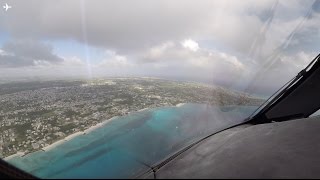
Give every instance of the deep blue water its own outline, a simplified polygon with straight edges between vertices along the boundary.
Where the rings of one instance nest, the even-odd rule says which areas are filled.
[[[130,115],[115,118],[110,122],[99,128],[85,135],[78,136],[46,152],[40,151],[29,154],[23,157],[16,157],[7,161],[16,166],[41,178],[127,178],[134,177],[147,170],[149,166],[154,165],[168,156],[204,136],[243,122],[257,107],[249,106],[231,106],[223,107],[209,106],[201,104],[186,104],[179,107],[166,107],[146,110],[129,114]]]

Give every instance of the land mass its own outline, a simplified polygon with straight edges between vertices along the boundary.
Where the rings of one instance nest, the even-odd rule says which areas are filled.
[[[14,154],[21,155],[40,150],[47,150],[64,141],[66,137],[71,137],[75,135],[88,132],[99,126],[104,121],[113,117],[125,115],[131,112],[138,111],[143,109],[167,106],[175,106],[181,103],[203,103],[215,105],[260,105],[264,100],[253,97],[243,93],[233,91],[220,87],[191,82],[181,82],[149,78],[111,78],[105,79],[66,81],[25,82],[0,84],[0,157],[4,158]]]

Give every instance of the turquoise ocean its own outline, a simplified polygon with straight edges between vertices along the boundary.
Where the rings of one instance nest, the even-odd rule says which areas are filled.
[[[22,157],[17,156],[8,160],[8,162],[20,168],[41,178],[132,178],[150,169],[150,167],[158,163],[189,144],[207,135],[243,122],[258,107],[252,106],[227,106],[221,107],[202,104],[185,104],[181,106],[165,107],[145,110],[128,114],[129,115],[114,118],[102,126],[86,134],[78,136],[47,151],[38,151]]]

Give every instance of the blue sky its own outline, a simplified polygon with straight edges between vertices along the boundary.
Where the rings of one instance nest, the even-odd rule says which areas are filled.
[[[8,32],[4,31],[0,31],[0,46],[3,46],[4,43],[9,40],[10,37]]]
[[[54,48],[53,54],[54,53],[55,53],[65,57],[69,57],[76,56],[81,59],[84,60],[87,58],[87,54],[85,53],[88,53],[88,58],[89,58],[92,63],[97,63],[101,61],[101,60],[105,58],[109,58],[106,53],[105,49],[91,46],[90,45],[81,43],[74,40],[47,40],[46,43],[51,43]]]

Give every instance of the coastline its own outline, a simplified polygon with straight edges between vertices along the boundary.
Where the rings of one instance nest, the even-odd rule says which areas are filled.
[[[43,152],[49,151],[62,144],[76,137],[81,135],[85,135],[107,124],[119,116],[114,116],[111,118],[107,119],[88,128],[83,131],[79,131],[69,135],[63,138],[38,150],[27,153],[23,152],[18,152],[9,156],[2,158],[6,161],[18,156],[22,157],[35,152],[40,151],[45,151]],[[144,111],[149,109],[151,108],[144,108],[134,112],[139,112]],[[175,106],[178,107],[185,105],[187,103],[180,103]]]
[[[144,108],[137,111],[138,112],[144,111],[150,109],[148,108]]]
[[[115,116],[113,117],[105,120],[95,125],[94,125],[83,131],[79,131],[69,135],[55,142],[40,149],[39,150],[27,153],[23,152],[18,152],[9,156],[2,158],[6,161],[7,161],[14,158],[18,156],[21,157],[25,156],[32,153],[39,151],[45,151],[43,152],[49,151],[62,144],[73,139],[74,138],[81,135],[86,135],[86,134],[91,132],[105,125],[110,122],[114,119],[118,117],[119,116]]]
[[[180,107],[186,104],[187,103],[180,103],[176,105],[176,107]]]
[[[81,135],[85,135],[105,125],[118,116],[115,116],[111,118],[103,121],[94,125],[83,131],[79,131],[69,135],[64,138],[53,143],[47,146],[42,148],[43,151],[48,151],[58,146],[63,143],[71,140],[76,137]]]
[[[6,161],[18,156],[22,157],[23,156],[26,154],[23,152],[18,152],[15,154],[13,154],[2,159]]]
[[[118,117],[119,116],[115,116],[111,118],[103,121],[94,125],[83,131],[80,131],[80,134],[78,135],[83,134],[81,135],[86,135],[86,134],[91,132],[107,124],[112,120]]]
[[[59,145],[65,142],[66,141],[65,138],[63,139],[61,139],[49,145],[42,148],[40,149],[43,150],[45,152],[50,150]]]

